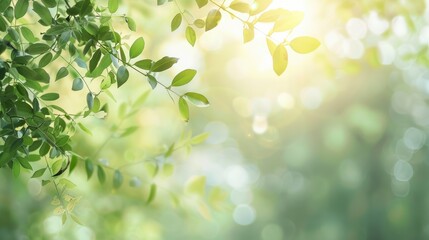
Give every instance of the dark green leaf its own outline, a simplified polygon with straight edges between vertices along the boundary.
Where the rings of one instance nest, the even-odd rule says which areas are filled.
[[[26,13],[29,6],[29,0],[18,0],[15,6],[14,12],[15,14],[15,18],[18,19],[24,16]]]
[[[57,4],[56,0],[42,0],[42,1],[46,7],[51,8],[53,8],[57,6]]]
[[[177,63],[178,59],[179,58],[169,57],[166,56],[154,63],[151,69],[152,72],[161,72],[166,70],[170,68],[176,63]]]
[[[46,44],[42,43],[33,43],[35,44],[31,44],[25,51],[27,53],[32,55],[36,55],[44,53],[50,50],[50,46]]]
[[[84,83],[82,79],[80,78],[76,78],[73,80],[72,89],[74,91],[78,91],[83,89],[84,85]]]
[[[154,62],[150,59],[146,59],[138,61],[134,64],[134,65],[139,68],[146,70],[150,70],[152,67],[152,63]]]
[[[1,14],[3,12],[10,6],[11,0],[3,0],[1,1],[0,2],[0,10]]]
[[[181,86],[182,86],[190,82],[195,76],[197,72],[196,70],[192,69],[186,69],[176,75],[173,80],[171,84],[171,86],[176,86],[174,87]]]
[[[94,53],[89,63],[89,71],[92,72],[93,72],[95,68],[96,68],[101,57],[101,49],[97,49]]]
[[[90,179],[94,171],[94,165],[92,161],[88,159],[86,160],[85,161],[85,168],[87,175],[87,179]]]
[[[128,70],[125,66],[121,66],[118,68],[117,75],[117,84],[118,88],[122,86],[128,79],[129,78],[129,74]]]
[[[34,12],[35,12],[40,16],[42,21],[46,26],[51,25],[52,21],[52,17],[48,8],[39,3],[40,2],[33,1],[33,8]]]
[[[115,170],[113,178],[113,186],[114,188],[118,188],[122,185],[123,181],[123,177],[121,172],[119,170]]]
[[[158,82],[154,76],[150,75],[148,75],[148,81],[152,89],[155,89],[157,85]]]
[[[106,176],[104,170],[101,166],[98,165],[97,168],[97,174],[99,182],[102,184],[105,182]]]
[[[90,110],[92,109],[94,102],[94,98],[91,92],[89,92],[86,97],[86,100],[89,111]]]
[[[49,52],[45,54],[40,60],[38,66],[39,68],[43,68],[49,64],[50,64],[53,58],[53,57],[52,53]]]
[[[20,29],[23,36],[29,43],[33,43],[39,40],[35,37],[32,31],[28,28],[24,26],[23,25]]]
[[[69,73],[68,69],[65,67],[61,67],[57,73],[56,76],[56,81],[61,79],[67,76]]]

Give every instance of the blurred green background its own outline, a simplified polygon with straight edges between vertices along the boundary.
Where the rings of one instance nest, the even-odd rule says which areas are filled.
[[[109,99],[112,113],[104,119],[91,118],[84,121],[94,134],[77,133],[75,138],[77,152],[84,156],[91,156],[111,167],[124,166],[125,182],[132,181],[141,187],[125,186],[118,190],[112,190],[111,184],[100,185],[94,178],[88,181],[82,167],[68,178],[77,185],[69,194],[80,199],[74,211],[84,225],[79,225],[70,220],[62,227],[61,218],[53,213],[52,189],[42,188],[40,179],[29,179],[30,174],[14,179],[8,170],[0,169],[0,239],[260,239],[264,240],[303,239],[429,239],[429,165],[427,135],[429,128],[429,44],[429,1],[279,0],[274,7],[304,10],[305,22],[290,36],[311,35],[321,40],[322,46],[314,53],[307,55],[290,54],[288,70],[282,77],[277,77],[271,69],[271,59],[263,37],[257,35],[253,43],[242,45],[241,24],[225,14],[220,27],[199,37],[195,49],[185,42],[183,25],[176,33],[169,33],[169,24],[176,11],[173,4],[156,7],[149,1],[124,1],[121,10],[135,18],[147,44],[146,55],[156,58],[167,55],[181,58],[171,74],[185,68],[197,68],[199,78],[187,89],[204,93],[210,99],[211,107],[203,109],[191,108],[191,120],[187,125],[181,121],[176,107],[165,91],[158,89],[151,93],[143,104],[132,104],[143,94],[149,91],[149,85],[135,73],[125,87],[115,92],[117,103]],[[190,153],[182,149],[166,159],[159,157],[153,160],[164,165],[157,177],[152,176],[153,163],[145,161],[178,139],[184,131],[196,134],[207,132],[211,134],[205,143],[193,147]],[[184,190],[189,177],[206,175],[206,196],[200,198],[187,194]],[[119,123],[123,126],[139,125],[139,131],[125,138],[116,138],[114,129]],[[63,105],[72,112],[76,103],[85,104],[83,98],[66,93],[69,98]],[[145,204],[151,182],[158,184],[158,193],[152,205]],[[183,5],[196,15],[204,13],[188,1],[182,1]],[[158,77],[167,82],[172,77],[166,74]],[[126,113],[135,110],[136,114],[125,118]],[[52,87],[62,89],[61,84]]]

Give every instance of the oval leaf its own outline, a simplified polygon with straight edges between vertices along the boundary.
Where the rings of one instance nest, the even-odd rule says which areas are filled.
[[[315,38],[306,36],[301,36],[303,37],[298,37],[294,39],[290,42],[290,45],[293,50],[298,53],[304,54],[309,53],[315,50],[320,46],[320,42]]]
[[[209,106],[209,102],[207,98],[203,95],[198,93],[193,92],[189,92],[184,95],[190,102],[196,106],[201,107],[205,107]]]
[[[182,86],[190,82],[195,76],[197,72],[196,70],[192,69],[186,69],[176,75],[173,80],[171,86],[176,86],[174,87],[181,86]]]
[[[280,44],[281,45],[278,45],[274,51],[273,56],[273,68],[276,74],[280,76],[286,69],[288,64],[288,54],[286,49],[284,45]]]
[[[134,58],[140,55],[143,51],[145,46],[145,42],[143,38],[144,37],[139,37],[141,38],[136,39],[134,43],[132,45],[130,49],[129,56],[130,54],[130,59]]]
[[[178,104],[179,106],[179,111],[183,119],[187,122],[189,119],[189,107],[186,101],[183,97],[180,97]]]

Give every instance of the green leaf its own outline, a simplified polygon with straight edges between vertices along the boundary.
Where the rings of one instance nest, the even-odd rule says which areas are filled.
[[[57,4],[56,0],[42,0],[42,1],[46,7],[51,8],[53,8],[57,6]]]
[[[148,77],[148,81],[152,89],[155,89],[158,83],[158,82],[154,76],[150,75],[146,76]]]
[[[207,6],[208,0],[196,0],[196,2],[199,8],[201,8],[205,6],[206,4]]]
[[[284,45],[280,44],[281,45],[278,45],[274,51],[273,56],[273,68],[276,74],[280,76],[286,69],[288,64],[288,54],[286,49]]]
[[[304,17],[304,13],[300,11],[291,11],[286,15],[281,16],[277,21],[276,21],[272,30],[272,32],[281,32],[290,30],[294,28],[301,23]]]
[[[129,77],[129,73],[126,67],[122,65],[122,66],[119,67],[116,76],[117,74],[117,84],[118,88],[122,86],[128,79]]]
[[[272,0],[255,0],[254,2],[255,8],[252,8],[250,15],[254,15],[258,14],[262,12],[269,7],[272,2]]]
[[[14,161],[13,164],[12,171],[15,178],[19,176],[20,172],[21,165],[20,164],[18,161]]]
[[[97,169],[97,174],[99,182],[102,184],[104,183],[106,179],[106,175],[104,169],[100,166],[98,164]]]
[[[24,26],[23,25],[20,29],[23,36],[29,43],[33,43],[39,40],[35,37],[32,31],[28,28]]]
[[[57,73],[56,76],[56,81],[57,81],[67,76],[69,73],[68,69],[65,67],[61,67]]]
[[[26,13],[29,6],[29,0],[18,0],[15,6],[14,12],[15,14],[15,18],[18,19],[24,16]]]
[[[40,169],[34,172],[31,178],[37,178],[42,176],[46,170],[46,168],[41,168],[43,169]]]
[[[46,142],[43,142],[43,143],[39,149],[39,154],[40,156],[44,156],[48,153],[50,149],[50,145]]]
[[[144,37],[139,37],[141,38],[136,39],[134,43],[132,45],[129,53],[130,59],[132,59],[140,55],[143,51],[145,46],[145,42],[143,38]]]
[[[196,136],[192,137],[191,141],[191,145],[192,144],[194,145],[199,144],[203,142],[209,137],[209,133],[204,133],[200,134]]]
[[[123,182],[123,178],[122,174],[119,170],[115,170],[113,177],[113,187],[117,189],[118,188],[122,185]]]
[[[174,87],[181,86],[182,86],[190,82],[195,76],[197,72],[196,70],[192,69],[186,69],[177,74],[174,78],[171,84],[171,86],[176,86]]]
[[[177,13],[173,19],[172,18],[171,25],[171,31],[175,31],[180,26],[182,22],[182,15],[181,13]]]
[[[140,128],[137,126],[133,126],[126,128],[123,132],[121,135],[120,133],[120,137],[125,137],[130,135],[138,130]]]
[[[184,95],[184,96],[193,104],[198,107],[207,107],[209,106],[209,102],[207,98],[203,95],[198,93],[193,92],[189,92]]]
[[[0,1],[0,12],[2,13],[10,6],[11,0],[4,0]]]
[[[86,127],[81,123],[78,123],[79,128],[83,131],[90,135],[92,135],[92,132]]]
[[[97,49],[94,53],[89,63],[89,71],[92,72],[94,71],[98,64],[101,57],[101,49]]]
[[[34,12],[36,12],[40,17],[42,22],[47,26],[52,24],[52,17],[48,8],[39,3],[40,2],[33,1],[33,8]]]
[[[290,45],[293,50],[298,53],[304,54],[309,53],[315,50],[320,46],[320,42],[315,38],[307,36],[301,36],[303,37],[298,37],[294,39],[290,42]]]
[[[266,39],[267,46],[271,55],[272,57],[277,46],[276,45],[271,39],[267,38]]]
[[[195,31],[191,26],[187,26],[185,33],[185,36],[188,42],[191,46],[194,46],[196,41],[196,35]]]
[[[270,22],[274,22],[282,16],[284,15],[286,16],[291,12],[285,9],[282,9],[278,8],[280,9],[275,9],[269,10],[261,14],[258,19],[258,22],[265,22],[263,23]]]
[[[150,70],[152,67],[152,63],[154,62],[150,59],[143,59],[145,60],[140,60],[135,63],[134,65],[139,68],[146,70]]]
[[[205,21],[202,19],[196,19],[193,24],[198,28],[204,28],[205,26]]]
[[[159,6],[164,4],[168,1],[166,0],[157,0],[157,5]]]
[[[243,30],[243,39],[244,43],[246,43],[252,41],[254,38],[254,27],[252,26],[250,27],[244,27]]]
[[[59,97],[60,97],[58,93],[47,93],[45,94],[40,97],[42,100],[49,101],[53,101],[59,99]]]
[[[205,189],[206,177],[204,176],[194,176],[188,180],[185,186],[185,189],[186,193],[202,196],[204,196]]]
[[[127,24],[129,29],[134,32],[136,31],[136,24],[134,20],[135,19],[129,18],[131,17],[126,17],[125,20]]]
[[[230,8],[236,11],[243,13],[249,13],[250,9],[251,9],[249,4],[240,0],[235,0],[230,4],[229,8]]]
[[[109,0],[108,3],[108,8],[110,13],[114,13],[118,10],[119,4],[119,0]]]
[[[83,89],[84,85],[83,80],[80,78],[76,78],[73,80],[72,89],[74,91],[78,91]]]
[[[155,184],[151,184],[148,197],[146,203],[149,204],[155,199],[156,194],[157,190],[157,186]]]
[[[90,179],[94,171],[94,165],[92,161],[88,159],[86,159],[85,162],[85,170],[87,174],[87,179]]]
[[[151,68],[151,71],[154,72],[161,72],[166,70],[170,68],[176,63],[177,63],[178,59],[179,58],[170,57],[166,56],[164,57],[156,62],[155,62]]]
[[[220,11],[217,9],[212,9],[208,14],[206,20],[206,24],[205,31],[208,31],[216,27],[221,19],[222,16]]]
[[[49,52],[45,54],[40,60],[38,66],[39,68],[43,68],[49,64],[50,64],[53,58],[53,57],[52,53]]]
[[[91,110],[93,108],[94,102],[94,98],[91,92],[89,92],[86,97],[87,105],[89,110]]]
[[[182,117],[186,122],[189,121],[189,107],[186,101],[183,97],[180,97],[179,100],[178,104],[179,106],[179,111]]]
[[[31,44],[25,51],[27,53],[31,55],[37,55],[43,53],[44,53],[50,50],[50,46],[46,44],[42,43],[33,43],[35,44]]]

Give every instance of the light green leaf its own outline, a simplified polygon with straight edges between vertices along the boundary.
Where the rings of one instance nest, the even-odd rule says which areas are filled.
[[[244,27],[243,30],[243,42],[246,43],[252,41],[254,38],[254,27],[252,26],[248,27]]]
[[[60,97],[58,93],[47,93],[45,94],[40,97],[42,100],[49,101],[53,101],[59,99],[59,97]]]
[[[267,38],[266,39],[267,46],[271,55],[272,57],[277,46],[276,45],[271,39]]]
[[[83,89],[84,85],[83,80],[80,78],[76,78],[73,80],[72,89],[74,91],[78,91]]]
[[[35,37],[32,31],[28,28],[24,26],[23,25],[20,29],[23,36],[29,43],[33,43],[39,40]]]
[[[203,142],[209,137],[209,133],[205,132],[207,133],[203,133],[193,137],[192,136],[191,143],[192,144],[194,145],[199,144]]]
[[[161,72],[166,70],[170,68],[176,63],[177,63],[178,59],[179,58],[170,57],[166,56],[154,63],[150,70],[153,72]]]
[[[202,19],[196,19],[193,24],[198,28],[204,28],[205,26],[205,21]]]
[[[320,42],[315,38],[307,36],[301,36],[303,37],[298,37],[294,39],[290,42],[290,45],[293,50],[298,53],[304,54],[309,53],[315,50],[320,46]]]
[[[157,190],[157,186],[155,184],[151,184],[148,197],[146,203],[149,204],[155,199],[156,194]]]
[[[141,38],[136,39],[134,43],[132,45],[129,53],[130,59],[134,58],[140,55],[143,51],[145,46],[145,42],[143,38],[144,37],[139,37]]]
[[[117,84],[118,88],[122,86],[128,79],[129,78],[129,74],[128,70],[125,66],[121,66],[118,68],[117,75]]]
[[[197,195],[202,197],[203,195],[204,197],[205,189],[206,177],[204,176],[194,176],[188,180],[185,186],[185,192],[191,194]]]
[[[123,181],[123,177],[121,172],[119,170],[115,170],[113,178],[113,187],[117,189],[118,188],[122,185]]]
[[[194,29],[190,26],[189,25],[186,29],[185,34],[185,36],[188,42],[191,46],[194,46],[196,41],[196,34]]]
[[[118,10],[119,4],[119,0],[109,0],[108,3],[108,8],[110,13],[114,13]]]
[[[86,127],[81,123],[79,121],[78,125],[81,130],[90,135],[92,135],[92,132]]]
[[[208,0],[196,0],[196,2],[199,8],[201,8],[205,6],[206,4],[207,6]]]
[[[183,14],[179,13],[178,14],[177,13],[173,19],[172,18],[171,25],[171,31],[174,31],[181,25],[182,21],[182,15]]]
[[[216,27],[221,19],[222,16],[220,11],[217,9],[212,9],[208,14],[206,20],[206,24],[205,31],[208,31]]]
[[[281,45],[278,45],[274,51],[273,56],[273,68],[276,74],[280,76],[286,69],[288,64],[288,54],[286,49],[284,45],[280,44]]]
[[[143,59],[145,60],[140,60],[135,63],[134,65],[139,68],[146,70],[150,70],[152,67],[152,63],[154,62],[150,59]]]
[[[243,13],[249,13],[250,9],[251,9],[249,4],[240,0],[234,0],[230,5],[229,7],[234,10]]]
[[[269,7],[272,2],[272,0],[255,0],[254,3],[254,5],[257,7],[252,8],[250,15],[254,15],[258,14],[262,12]]]
[[[209,106],[209,102],[207,98],[203,95],[198,93],[193,92],[189,92],[184,95],[190,102],[196,106],[201,107],[207,107]]]
[[[301,23],[304,17],[304,13],[300,11],[291,11],[286,15],[281,16],[277,21],[276,21],[272,30],[272,32],[281,32],[290,30],[294,28]]]
[[[13,165],[12,170],[14,177],[17,178],[19,176],[21,167],[20,163],[17,161],[13,161]]]
[[[176,86],[174,87],[181,86],[182,86],[190,82],[195,76],[197,72],[196,70],[192,69],[186,69],[182,71],[175,76],[171,84],[171,86]]]
[[[179,100],[178,104],[179,106],[179,111],[182,117],[186,122],[189,121],[189,107],[186,101],[183,97],[180,97]]]
[[[282,16],[286,16],[291,13],[289,12],[291,11],[284,9],[282,9],[278,8],[280,9],[275,9],[269,10],[261,14],[258,19],[258,22],[265,22],[263,23],[270,22],[274,22]]]
[[[127,23],[128,27],[130,30],[135,32],[136,30],[136,24],[134,20],[135,19],[129,18],[131,17],[126,17],[125,20]]]
[[[120,134],[119,138],[120,137],[125,137],[130,135],[138,130],[140,128],[137,126],[132,126],[127,128]]]

